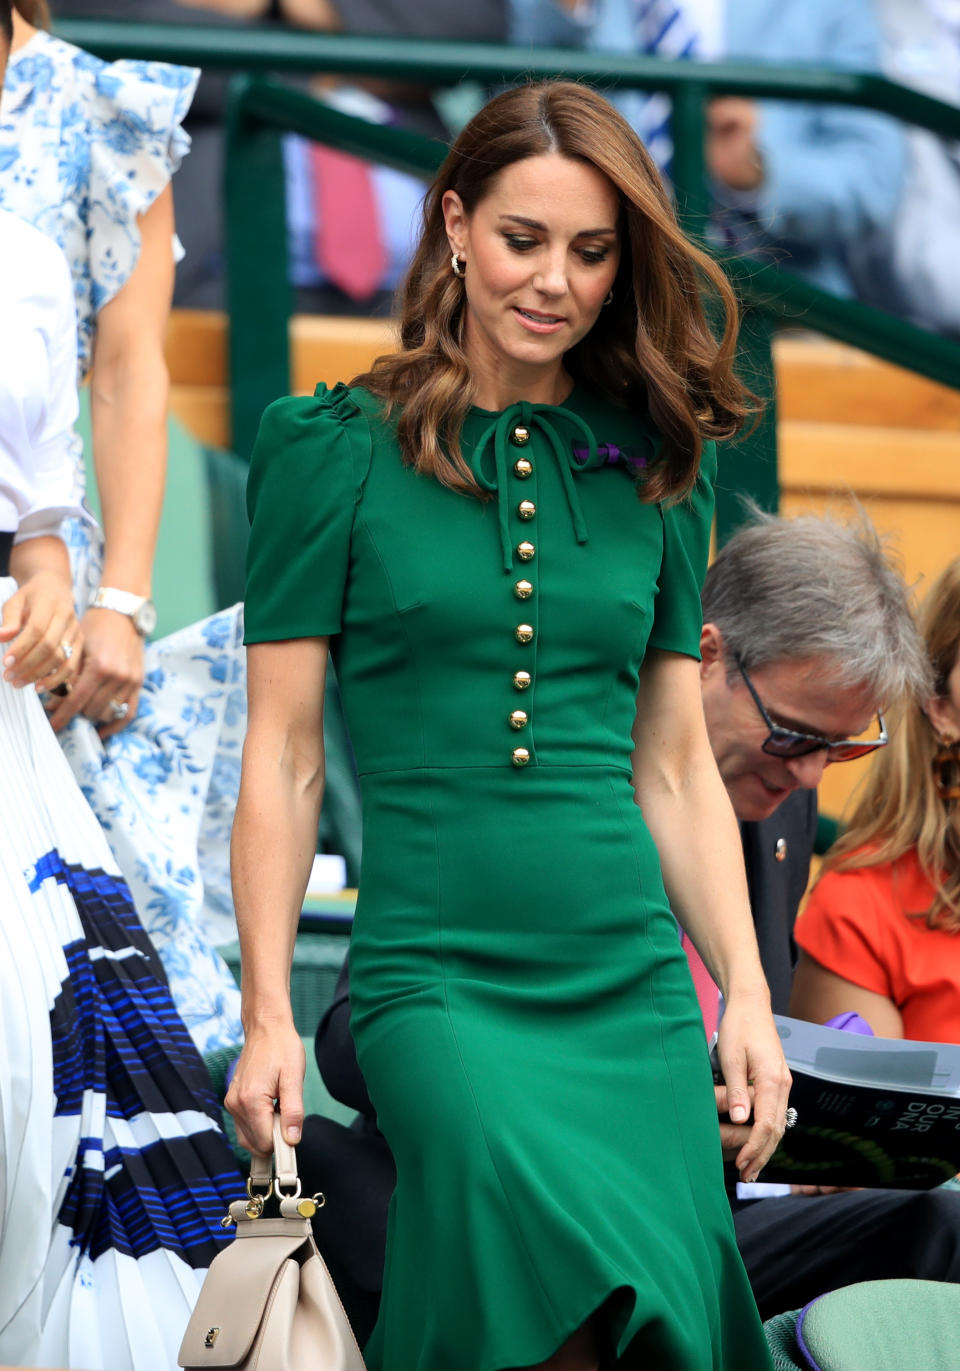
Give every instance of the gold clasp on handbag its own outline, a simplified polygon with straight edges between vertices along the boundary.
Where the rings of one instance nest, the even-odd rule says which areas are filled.
[[[274,1180],[269,1180],[264,1191],[256,1192],[253,1187],[254,1183],[251,1176],[246,1183],[246,1188],[249,1201],[246,1208],[246,1218],[251,1219],[257,1219],[261,1217],[263,1212],[265,1203],[274,1192]]]
[[[297,1206],[298,1213],[304,1218],[311,1219],[316,1213],[318,1209],[322,1208],[325,1204],[325,1197],[322,1192],[319,1192],[312,1197],[303,1197]]]

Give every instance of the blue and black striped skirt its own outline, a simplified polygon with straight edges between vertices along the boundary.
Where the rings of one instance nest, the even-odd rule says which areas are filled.
[[[16,691],[0,679],[0,1364],[112,1371],[170,1371],[206,1269],[227,1235],[219,1225],[228,1203],[242,1194],[242,1185],[220,1125],[220,1112],[196,1048],[174,1007],[158,957],[144,932],[102,832],[78,787],[33,690]],[[14,587],[0,580],[0,603]]]

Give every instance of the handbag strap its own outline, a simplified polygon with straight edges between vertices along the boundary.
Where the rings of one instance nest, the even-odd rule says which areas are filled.
[[[250,1187],[265,1187],[269,1193],[275,1177],[278,1191],[300,1193],[300,1186],[295,1148],[284,1140],[282,1133],[280,1115],[275,1113],[273,1120],[273,1154],[264,1158],[253,1154],[251,1158],[250,1177]]]

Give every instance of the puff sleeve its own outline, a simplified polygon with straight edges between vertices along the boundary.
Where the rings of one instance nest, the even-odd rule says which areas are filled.
[[[661,507],[663,522],[663,552],[649,646],[690,656],[699,659],[702,616],[700,594],[708,563],[714,506],[714,488],[717,472],[716,444],[711,441],[704,444],[700,469],[694,488],[686,499],[673,505]]]
[[[354,475],[354,445],[370,444],[366,420],[341,387],[330,393],[320,386],[315,396],[286,398],[273,403],[264,414],[252,456],[247,491],[247,505],[251,528],[247,559],[245,611],[245,640],[247,644],[336,634],[341,627],[357,487]]]
[[[119,291],[134,270],[141,249],[138,220],[167,186],[190,147],[190,139],[181,126],[195,94],[199,71],[156,62],[120,61],[110,64],[98,63],[87,75],[89,146],[90,165],[88,234],[90,243],[91,307],[94,315]],[[175,239],[172,249],[177,257],[183,253]],[[78,60],[97,61],[81,53]]]

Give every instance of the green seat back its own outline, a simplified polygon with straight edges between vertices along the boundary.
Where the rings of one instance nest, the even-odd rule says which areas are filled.
[[[943,1282],[898,1279],[862,1282],[831,1292],[808,1305],[798,1320],[798,1342],[808,1365],[822,1371],[915,1371],[955,1371],[960,1362],[960,1286]]]

